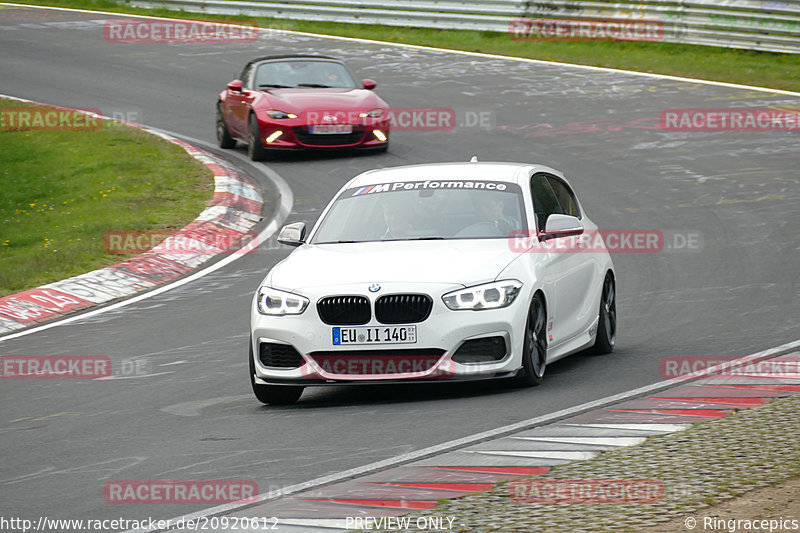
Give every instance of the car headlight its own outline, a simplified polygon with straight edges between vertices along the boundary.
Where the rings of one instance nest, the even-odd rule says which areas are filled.
[[[452,310],[474,310],[497,309],[509,306],[515,299],[523,285],[520,281],[511,279],[489,283],[457,290],[443,295],[442,299],[447,307]]]
[[[292,119],[297,118],[297,115],[292,113],[287,113],[282,111],[276,110],[267,110],[266,113],[270,118],[275,119]]]
[[[357,115],[361,118],[378,118],[382,117],[384,113],[383,109],[378,108],[367,112],[362,112]]]
[[[275,316],[292,315],[298,315],[304,312],[309,303],[308,299],[302,296],[284,291],[274,289],[270,287],[263,286],[258,289],[257,300],[258,311],[262,314]]]

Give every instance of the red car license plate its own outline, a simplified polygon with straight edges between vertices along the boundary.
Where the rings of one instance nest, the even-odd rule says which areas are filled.
[[[345,134],[352,133],[353,129],[353,125],[343,124],[324,124],[320,125],[313,125],[309,127],[310,134]]]

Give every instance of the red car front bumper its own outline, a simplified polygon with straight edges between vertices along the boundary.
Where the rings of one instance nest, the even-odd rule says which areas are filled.
[[[260,138],[265,149],[329,149],[352,148],[381,148],[388,145],[390,126],[389,121],[378,121],[357,125],[352,125],[352,131],[348,133],[311,133],[312,126],[295,120],[273,121],[266,122],[259,120]]]

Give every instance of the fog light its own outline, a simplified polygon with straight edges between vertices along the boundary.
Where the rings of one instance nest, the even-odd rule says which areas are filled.
[[[374,136],[381,141],[385,142],[387,139],[386,135],[381,131],[377,129],[373,130],[373,132]]]
[[[266,138],[266,143],[271,143],[281,136],[283,132],[279,130],[274,132]]]

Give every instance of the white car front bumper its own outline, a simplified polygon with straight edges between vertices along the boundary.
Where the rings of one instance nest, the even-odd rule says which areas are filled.
[[[270,316],[260,314],[254,301],[251,311],[251,339],[254,356],[256,384],[322,385],[326,384],[480,379],[512,376],[521,368],[523,340],[530,295],[524,288],[510,306],[499,309],[454,311],[446,307],[441,298],[443,294],[464,287],[460,285],[431,283],[417,284],[384,283],[378,293],[370,293],[363,284],[307,289],[295,292],[309,299],[310,303],[302,315]],[[397,326],[414,325],[416,329],[416,342],[400,344],[373,344],[333,345],[333,325],[324,323],[318,311],[317,302],[322,298],[335,295],[361,295],[370,301],[371,319],[367,324],[342,328],[369,327],[382,329]],[[374,310],[377,298],[390,294],[427,294],[433,301],[430,316],[418,323],[382,324],[376,320]],[[267,364],[262,361],[260,354],[265,345],[282,353],[282,358],[265,357]],[[480,356],[485,351],[490,355]]]

